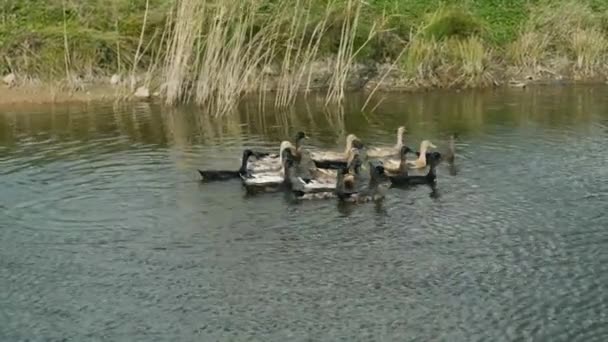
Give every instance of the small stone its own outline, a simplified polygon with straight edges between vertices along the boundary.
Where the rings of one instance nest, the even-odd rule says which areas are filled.
[[[524,88],[528,85],[524,82],[518,81],[510,81],[508,86],[520,88]]]
[[[120,75],[116,74],[113,74],[110,79],[110,83],[113,85],[117,85],[121,82],[121,78]]]
[[[149,98],[150,96],[150,92],[148,88],[144,86],[138,87],[135,93],[134,96],[140,98]]]
[[[3,77],[3,82],[10,87],[14,85],[16,81],[16,77],[14,73],[11,73]]]
[[[273,65],[265,65],[262,70],[262,73],[266,75],[268,75],[275,76],[279,74],[278,67],[277,67]]]

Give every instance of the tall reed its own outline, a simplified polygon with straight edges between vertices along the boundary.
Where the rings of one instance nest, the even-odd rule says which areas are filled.
[[[344,98],[344,94],[346,83],[348,77],[355,57],[365,45],[367,45],[376,33],[375,24],[371,27],[367,40],[355,51],[355,41],[361,14],[362,2],[358,0],[347,0],[345,12],[345,17],[342,24],[340,40],[338,51],[335,60],[334,68],[330,82],[329,88],[326,97],[326,105],[330,103],[341,103]]]

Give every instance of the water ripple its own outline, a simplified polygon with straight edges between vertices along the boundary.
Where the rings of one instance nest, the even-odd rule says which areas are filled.
[[[516,340],[603,341],[607,335],[608,298],[603,286],[608,280],[607,154],[603,152],[607,135],[605,115],[608,97],[563,88],[560,93],[494,91],[487,94],[405,94],[380,105],[375,113],[361,114],[354,99],[342,121],[317,109],[310,113],[300,106],[293,113],[257,113],[257,108],[238,116],[210,120],[196,108],[165,109],[155,104],[56,109],[52,120],[44,113],[0,114],[0,139],[0,309],[0,340],[178,340],[410,340],[511,341]],[[237,168],[244,146],[275,152],[280,141],[303,129],[312,137],[307,143],[319,147],[341,148],[345,134],[353,132],[374,145],[393,145],[396,126],[408,126],[407,142],[416,148],[422,139],[430,139],[443,150],[448,132],[460,131],[457,147],[458,174],[450,175],[448,165],[440,165],[437,188],[391,189],[383,202],[342,206],[334,200],[294,201],[281,194],[247,195],[238,180],[205,184],[198,182],[196,168]],[[567,105],[578,95],[588,96],[583,111]]]

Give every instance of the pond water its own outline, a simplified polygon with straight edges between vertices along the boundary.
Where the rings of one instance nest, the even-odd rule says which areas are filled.
[[[165,108],[155,103],[50,106],[0,109],[0,341],[170,341],[310,341],[441,341],[607,341],[608,329],[608,87],[577,86],[495,90],[479,92],[435,92],[388,96],[360,111],[366,97],[350,94],[343,109],[324,109],[321,99],[300,100],[293,110],[278,111],[253,100],[242,105],[238,112],[216,120],[195,107]],[[421,139],[429,139],[442,150],[447,134],[457,131],[457,174],[451,175],[446,164],[439,165],[437,190],[422,186],[406,190],[391,189],[383,202],[344,206],[334,200],[292,201],[281,193],[246,196],[239,181],[200,184],[196,168],[237,169],[243,147],[277,151],[279,142],[304,129],[311,137],[307,144],[321,148],[342,148],[347,133],[354,133],[370,144],[394,144],[397,126],[408,127],[407,144],[417,149]]]

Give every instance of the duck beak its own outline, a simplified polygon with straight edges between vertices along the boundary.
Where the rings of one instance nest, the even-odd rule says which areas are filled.
[[[429,146],[429,147],[433,148],[437,148],[434,144],[430,143]]]

